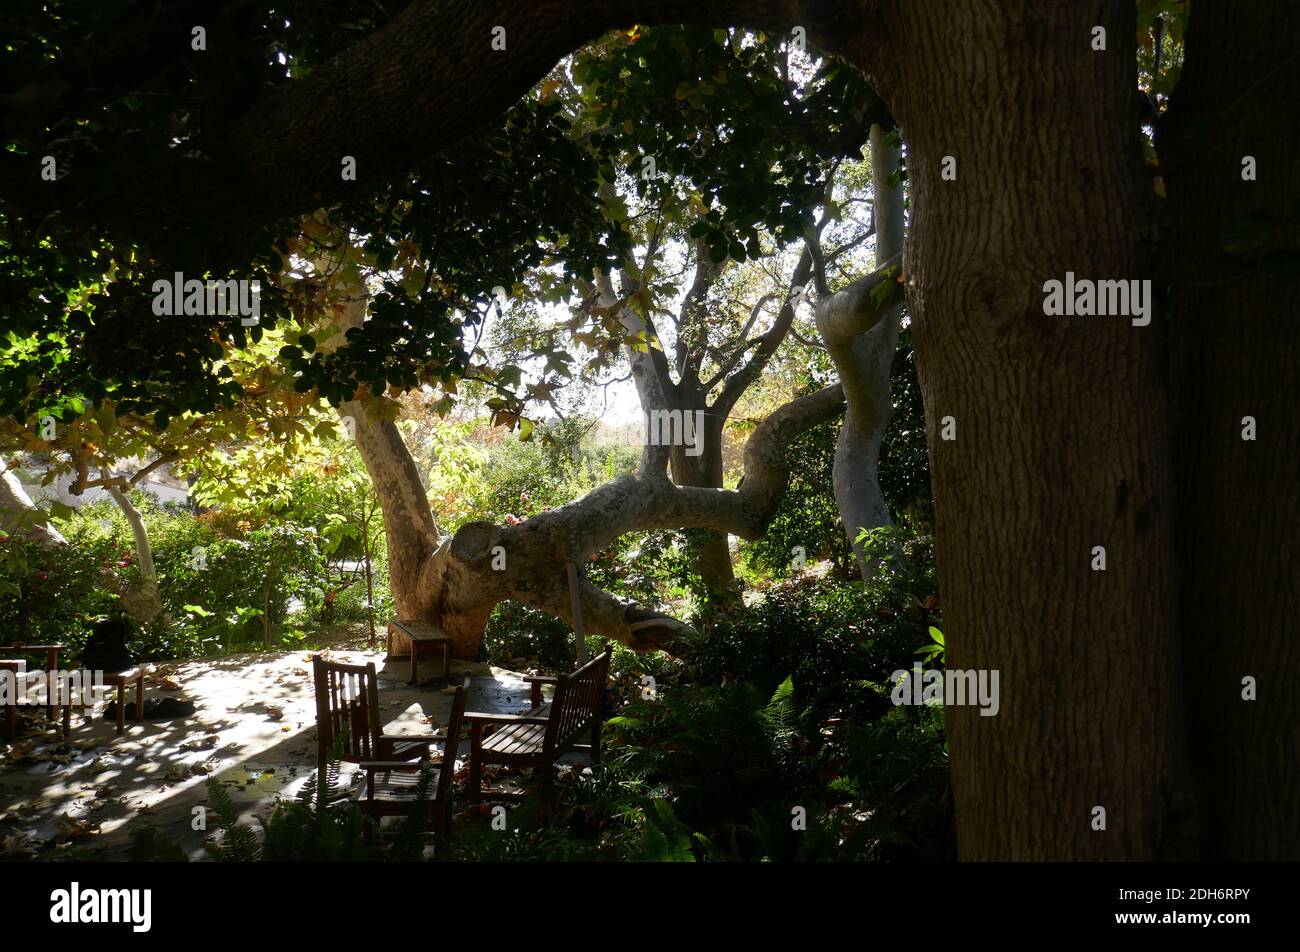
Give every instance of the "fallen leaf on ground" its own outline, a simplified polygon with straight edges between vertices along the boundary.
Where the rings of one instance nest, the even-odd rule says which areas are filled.
[[[26,859],[35,856],[36,852],[29,843],[30,837],[27,833],[10,834],[0,840],[0,856],[10,860]]]
[[[64,828],[60,836],[67,838],[76,838],[98,834],[100,830],[100,825],[75,818],[65,813],[60,818]]]

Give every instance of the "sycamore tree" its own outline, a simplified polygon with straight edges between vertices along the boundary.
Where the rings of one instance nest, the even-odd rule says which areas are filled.
[[[662,29],[613,34],[565,61],[541,84],[541,96],[559,98],[578,142],[595,143],[627,170],[599,190],[605,212],[636,244],[613,269],[579,282],[580,303],[568,325],[573,341],[596,352],[588,367],[606,364],[610,340],[622,344],[651,438],[667,444],[671,476],[678,486],[721,488],[724,483],[724,442],[730,417],[745,393],[761,379],[781,348],[803,300],[815,300],[849,399],[835,483],[849,535],[890,522],[877,485],[876,460],[890,408],[888,377],[898,313],[890,312],[869,358],[851,339],[876,323],[878,308],[852,306],[847,293],[833,301],[826,272],[836,281],[856,259],[844,257],[876,232],[851,195],[832,202],[832,179],[843,161],[859,159],[870,129],[893,124],[860,76],[840,63],[810,56],[802,43],[787,38],[768,43],[749,31]],[[697,543],[696,569],[715,601],[731,594],[732,566],[726,535],[708,531]],[[898,170],[894,152],[881,156],[884,236],[899,251],[902,224],[901,185],[884,181]],[[798,242],[805,246],[774,284],[759,262]],[[840,223],[840,246],[822,252],[821,237],[833,217]],[[555,286],[541,273],[524,282],[544,300]],[[841,326],[857,318],[860,329]]]
[[[1297,307],[1297,129],[1299,4],[1272,5],[1132,0],[1069,4],[847,0],[459,2],[414,0],[393,16],[358,0],[300,12],[291,22],[267,3],[101,7],[33,0],[9,5],[0,86],[6,145],[0,152],[0,291],[6,328],[27,343],[64,328],[84,343],[73,362],[54,366],[38,343],[0,365],[0,399],[13,413],[34,375],[95,401],[105,379],[129,379],[141,410],[207,409],[232,386],[213,375],[216,338],[239,335],[238,321],[164,321],[150,314],[147,282],[169,269],[272,283],[298,215],[372,196],[439,156],[427,193],[449,245],[483,238],[474,221],[459,219],[465,182],[486,183],[502,202],[527,196],[563,216],[582,206],[590,186],[560,196],[582,159],[500,181],[481,145],[562,56],[614,29],[683,23],[801,37],[863,72],[904,132],[911,213],[902,269],[927,417],[948,664],[959,669],[999,669],[1007,695],[996,718],[963,706],[946,709],[961,855],[972,858],[1293,858],[1300,854],[1300,778],[1287,758],[1300,718],[1300,649],[1281,621],[1294,613],[1299,578],[1293,465],[1300,415],[1288,394],[1300,367],[1287,322]],[[749,441],[744,483],[734,492],[671,486],[653,458],[637,478],[594,495],[579,529],[556,514],[505,541],[576,556],[599,530],[662,520],[753,533],[780,478],[780,441],[829,409],[816,394],[773,414]],[[362,385],[416,380],[450,313],[378,299],[337,375],[308,364],[296,373],[330,399],[351,400]],[[495,539],[488,527],[445,541],[412,506],[411,553],[430,567],[429,590],[452,591]],[[1173,90],[1139,92],[1139,38],[1164,50],[1185,30],[1185,55]],[[1044,306],[1050,286],[1069,280],[1131,282],[1129,303],[1098,308],[1092,283],[1080,286],[1067,316]],[[102,271],[95,258],[109,256],[123,277],[89,309],[68,309],[65,290]],[[593,613],[617,631],[665,640],[668,622],[630,617],[592,593]],[[580,270],[618,265],[616,237],[587,246]],[[394,449],[383,425],[357,434],[380,457]],[[474,294],[484,297],[513,274],[488,275],[477,261]],[[454,377],[454,344],[438,358]],[[741,225],[721,222],[728,244]],[[271,294],[267,317],[285,312]]]

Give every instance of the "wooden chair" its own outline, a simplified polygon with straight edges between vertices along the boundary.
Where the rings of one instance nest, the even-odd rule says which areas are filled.
[[[318,760],[322,774],[337,737],[343,737],[342,761],[359,764],[369,761],[407,761],[427,757],[435,736],[422,737],[383,734],[379,709],[377,675],[374,663],[358,666],[325,661],[319,656],[313,656],[313,672],[317,710]]]
[[[468,673],[456,688],[440,761],[435,765],[428,757],[417,761],[367,761],[360,764],[366,775],[366,783],[359,797],[362,810],[377,822],[384,816],[409,815],[419,804],[419,786],[422,778],[428,773],[432,791],[426,790],[425,806],[433,812],[436,854],[444,849],[450,838],[454,778],[467,697],[470,685],[470,677]]]
[[[482,767],[487,764],[543,769],[543,785],[549,786],[556,760],[569,750],[588,750],[594,765],[599,763],[603,700],[611,653],[607,646],[600,654],[572,673],[556,677],[527,677],[531,685],[532,709],[523,715],[469,713],[464,716],[470,728],[470,764],[469,799],[476,803],[482,796]],[[553,683],[555,687],[552,702],[543,704],[541,689],[543,683]],[[589,744],[578,743],[585,737],[589,738]]]

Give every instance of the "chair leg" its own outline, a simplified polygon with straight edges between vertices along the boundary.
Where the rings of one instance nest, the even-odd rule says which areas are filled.
[[[470,772],[468,786],[468,794],[471,803],[478,803],[481,799],[482,754],[481,750],[482,734],[482,728],[481,724],[476,723],[471,725]]]
[[[136,683],[136,714],[135,719],[138,723],[143,721],[143,706],[144,676],[142,672]]]
[[[16,742],[17,730],[16,724],[17,722],[17,708],[16,704],[5,705],[5,727],[7,740],[11,743]]]
[[[125,707],[126,685],[125,681],[120,681],[117,686],[116,732],[119,736],[124,732],[125,714]]]

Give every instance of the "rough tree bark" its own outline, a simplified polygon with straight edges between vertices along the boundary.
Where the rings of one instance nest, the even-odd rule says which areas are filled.
[[[1171,349],[1176,382],[1179,549],[1183,556],[1183,635],[1188,677],[1188,729],[1197,746],[1203,856],[1212,860],[1293,860],[1300,857],[1300,642],[1292,630],[1300,605],[1300,491],[1300,423],[1295,396],[1300,360],[1294,322],[1300,310],[1300,131],[1294,112],[1300,97],[1300,2],[1247,8],[1232,4],[1197,0],[1188,28],[1184,69],[1157,142],[1165,170],[1173,228],[1166,259],[1171,279]],[[1243,678],[1255,678],[1258,700],[1243,700]],[[1243,161],[1249,155],[1257,165],[1254,181],[1243,178]],[[1244,439],[1248,416],[1254,419],[1255,439]]]
[[[1154,220],[1152,183],[1142,175],[1135,73],[1135,12],[1126,3],[1050,4],[956,0],[945,4],[882,4],[874,29],[903,41],[882,56],[877,77],[909,143],[913,222],[907,245],[908,300],[927,415],[948,665],[957,669],[999,669],[1003,688],[999,715],[982,718],[975,707],[946,707],[960,855],[968,859],[1148,859],[1185,855],[1188,787],[1176,627],[1167,400],[1160,335],[1123,317],[1048,318],[1043,311],[1042,283],[1070,272],[1097,279],[1149,279]],[[1107,29],[1107,51],[1090,48],[1093,25]],[[1090,568],[1094,546],[1106,547],[1106,571]],[[956,159],[956,181],[940,178],[943,156]],[[944,417],[955,420],[956,440],[938,438]],[[1096,806],[1106,809],[1105,831],[1093,827]],[[997,123],[984,113],[996,101]]]
[[[206,129],[204,138],[216,161],[194,161],[167,179],[152,177],[121,181],[112,195],[89,193],[75,175],[42,183],[39,164],[14,153],[0,151],[0,196],[34,212],[66,207],[93,221],[120,216],[157,216],[161,221],[194,214],[221,221],[243,233],[251,222],[272,220],[326,206],[409,169],[414,157],[428,157],[500,116],[566,54],[611,29],[639,24],[687,23],[787,29],[802,20],[796,0],[721,0],[703,6],[695,0],[534,0],[526,4],[481,3],[470,0],[413,0],[386,26],[306,76],[261,95],[222,127]],[[110,92],[123,82],[140,89],[143,62],[172,62],[179,33],[186,41],[194,21],[185,5],[170,15],[170,25],[114,42],[96,58],[93,74],[70,60],[54,64],[20,88],[0,93],[0,120],[36,122],[97,91]],[[344,154],[357,159],[357,181],[344,183],[337,169]],[[493,49],[494,28],[505,28],[506,50]]]

